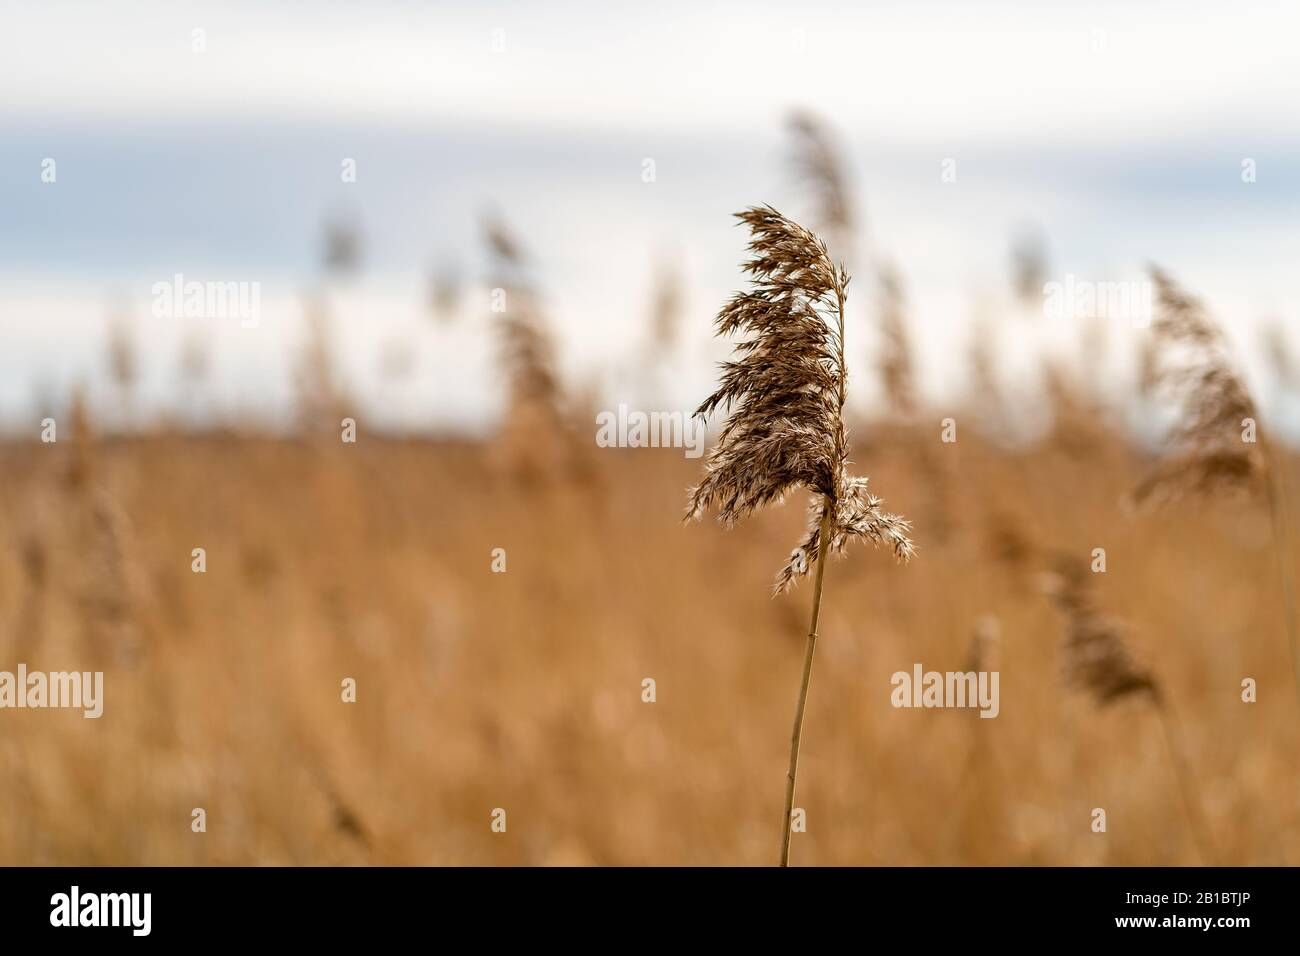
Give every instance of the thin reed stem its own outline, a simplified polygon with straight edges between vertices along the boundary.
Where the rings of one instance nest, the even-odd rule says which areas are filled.
[[[1199,801],[1194,794],[1191,768],[1183,744],[1183,740],[1178,721],[1172,709],[1158,692],[1152,692],[1152,702],[1159,716],[1165,740],[1199,856],[1201,865],[1217,866],[1216,855]]]
[[[789,862],[795,792],[802,730],[816,644],[826,558],[829,549],[828,544],[831,511],[828,503],[821,521],[819,532],[819,543],[810,628],[806,649],[801,683],[791,740],[791,748],[787,779],[781,859],[781,867],[787,867]]]

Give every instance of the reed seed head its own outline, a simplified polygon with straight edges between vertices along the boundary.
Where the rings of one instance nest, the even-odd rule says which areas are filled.
[[[512,415],[520,414],[524,409],[540,412],[542,417],[557,425],[562,418],[562,390],[556,362],[556,347],[534,286],[524,275],[528,261],[522,245],[500,219],[487,216],[483,222],[483,237],[492,261],[492,283],[505,293],[505,308],[497,318],[503,364],[510,380]]]
[[[1176,454],[1137,487],[1133,496],[1139,504],[1155,497],[1170,498],[1189,492],[1212,493],[1246,488],[1262,468],[1256,444],[1244,440],[1243,431],[1247,419],[1255,420],[1255,406],[1230,357],[1226,341],[1199,301],[1182,290],[1168,275],[1153,266],[1151,274],[1156,285],[1160,309],[1152,324],[1155,367],[1149,371],[1156,389],[1171,395],[1179,407],[1179,419],[1170,441]]]
[[[792,165],[795,176],[813,195],[815,206],[815,227],[829,238],[831,245],[839,256],[848,257],[856,225],[848,176],[840,151],[830,128],[814,113],[798,109],[788,116],[787,125],[793,140]]]
[[[879,267],[878,276],[881,302],[880,321],[881,346],[879,356],[880,375],[885,394],[896,413],[905,418],[910,417],[916,409],[916,397],[911,354],[905,319],[905,304],[901,277],[897,269],[888,263]]]
[[[1127,646],[1125,624],[1102,610],[1090,585],[1090,571],[1080,560],[1072,558],[1057,558],[1055,570],[1045,576],[1044,589],[1064,616],[1064,672],[1067,685],[1090,693],[1099,705],[1109,704],[1131,694],[1145,692],[1158,698],[1158,685],[1152,673],[1139,665]]]
[[[830,515],[829,551],[840,554],[851,537],[890,545],[900,560],[913,554],[907,521],[882,511],[881,501],[869,492],[866,478],[849,475],[843,409],[847,377],[844,359],[843,308],[850,277],[843,267],[832,264],[823,240],[769,206],[754,207],[736,215],[752,232],[748,248],[754,256],[743,268],[753,278],[751,291],[737,293],[718,314],[715,324],[719,336],[742,332],[751,336],[737,345],[735,358],[723,364],[719,387],[695,412],[703,418],[721,407],[731,413],[711,453],[703,481],[690,492],[688,519],[716,507],[719,520],[730,525],[768,503],[782,501],[786,493],[801,486],[817,494],[810,506],[808,534],[779,574],[776,591],[785,591],[819,559],[819,528],[823,517]]]

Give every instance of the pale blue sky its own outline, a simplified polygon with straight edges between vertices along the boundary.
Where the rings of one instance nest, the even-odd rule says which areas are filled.
[[[364,272],[340,303],[340,335],[350,374],[379,417],[402,423],[483,421],[492,414],[486,317],[473,289],[454,328],[436,330],[421,310],[430,263],[450,259],[475,279],[483,271],[475,223],[480,209],[498,207],[531,247],[572,376],[603,378],[611,400],[620,398],[643,331],[654,264],[665,255],[680,263],[688,286],[688,337],[676,382],[683,406],[705,385],[718,347],[709,341],[709,317],[736,283],[743,240],[726,215],[746,204],[769,201],[798,215],[805,207],[785,168],[781,120],[790,107],[814,108],[840,131],[875,248],[901,263],[921,340],[927,386],[938,396],[954,386],[974,305],[1005,306],[1009,236],[1020,224],[1036,223],[1048,237],[1053,275],[1132,278],[1149,259],[1163,263],[1212,302],[1258,374],[1252,327],[1265,314],[1300,324],[1291,264],[1300,256],[1300,135],[1293,106],[1300,101],[1299,5],[1282,3],[958,3],[790,4],[0,3],[0,19],[0,421],[21,420],[34,389],[102,382],[105,317],[112,303],[137,319],[149,402],[174,403],[178,328],[148,317],[149,286],[179,271],[198,279],[261,281],[268,318],[258,331],[215,328],[217,397],[271,412],[288,405],[287,356],[299,334],[298,292],[316,276],[321,223],[332,214],[355,215],[365,238]],[[379,355],[406,336],[419,354],[412,383],[395,390],[378,380]],[[1011,336],[1008,349],[1059,347],[1069,330]],[[339,181],[342,158],[357,159],[357,183]],[[44,157],[58,161],[58,183],[39,181]],[[940,182],[940,161],[957,159],[957,183]],[[1254,158],[1259,180],[1242,183],[1240,162]],[[641,181],[644,158],[656,160],[656,182]]]

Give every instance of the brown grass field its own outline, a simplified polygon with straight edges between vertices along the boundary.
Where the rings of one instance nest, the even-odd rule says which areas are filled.
[[[103,669],[106,688],[101,720],[70,711],[6,711],[0,723],[0,864],[768,865],[776,861],[787,754],[811,590],[769,597],[774,573],[801,535],[804,502],[791,500],[728,531],[711,522],[682,524],[685,494],[703,465],[671,449],[585,449],[576,477],[518,473],[488,444],[393,440],[365,433],[356,444],[159,432],[0,446],[0,661],[36,669]],[[855,427],[853,460],[888,506],[913,520],[919,555],[905,567],[868,548],[830,563],[798,785],[809,828],[793,839],[796,864],[1193,864],[1199,860],[1155,711],[1139,697],[1101,707],[1062,683],[1061,620],[1039,584],[1050,555],[1106,549],[1108,569],[1095,585],[1106,608],[1129,623],[1132,648],[1156,672],[1183,727],[1192,776],[1221,864],[1300,863],[1300,729],[1267,508],[1261,501],[1191,498],[1150,513],[1128,513],[1121,503],[1149,466],[1124,440],[1102,428],[1065,430],[1026,450],[1000,449],[963,424],[956,444],[942,444],[935,425]],[[913,667],[965,670],[978,621],[996,619],[1001,714],[892,708],[890,674]],[[191,573],[191,549],[206,548],[207,573]],[[1244,677],[1258,680],[1258,703],[1240,700]],[[1091,832],[1092,808],[1106,808],[1107,833]],[[193,808],[207,810],[207,832],[191,832]],[[493,548],[507,550],[507,572],[492,573]],[[357,680],[357,702],[341,701],[343,678]],[[491,831],[493,809],[508,811],[507,832]],[[645,677],[657,681],[657,701],[641,701]]]

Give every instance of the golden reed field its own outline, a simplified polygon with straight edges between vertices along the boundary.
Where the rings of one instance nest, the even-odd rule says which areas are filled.
[[[683,525],[685,494],[704,466],[672,449],[597,449],[578,423],[572,460],[559,469],[524,469],[495,442],[396,441],[361,433],[357,443],[156,431],[112,438],[82,419],[52,443],[12,442],[0,449],[0,659],[42,669],[103,669],[104,717],[92,721],[71,710],[7,710],[0,725],[0,860],[7,864],[769,864],[777,862],[781,798],[812,587],[770,598],[773,573],[801,533],[803,496],[725,530],[710,521]],[[1247,495],[1186,497],[1150,511],[1124,505],[1152,464],[1111,429],[1061,414],[1055,433],[1021,451],[996,447],[959,411],[957,442],[939,442],[939,418],[905,427],[863,423],[852,428],[853,460],[892,509],[911,519],[918,554],[905,566],[869,547],[830,562],[797,791],[808,829],[793,836],[793,861],[802,864],[1196,864],[1292,864],[1300,860],[1300,727],[1267,503]],[[1140,693],[1103,704],[1064,680],[1063,618],[1045,591],[1043,570],[1103,546],[1107,571],[1094,577],[1098,603],[1126,625],[1130,649],[1156,677],[1180,727],[1189,786],[1211,846],[1199,850],[1156,708]],[[890,674],[917,664],[945,672],[969,668],[977,643],[982,665],[1001,672],[1000,714],[891,707]],[[1258,702],[1241,701],[1244,677],[1258,681]],[[356,703],[340,700],[343,678],[356,679]],[[1106,809],[1107,832],[1092,832],[1092,809]],[[191,571],[193,548],[206,549],[206,573]],[[206,833],[191,832],[192,810],[206,810]],[[507,571],[493,572],[493,548],[506,549]],[[496,808],[508,812],[506,833],[491,829]],[[656,701],[642,702],[643,679],[655,679]]]
[[[764,205],[737,214],[751,241],[715,330],[734,350],[699,409],[709,421],[707,454],[601,438],[613,399],[566,380],[538,268],[502,219],[485,219],[487,327],[497,342],[505,410],[498,428],[476,440],[393,436],[374,429],[337,375],[330,283],[355,254],[351,236],[331,236],[326,277],[306,298],[306,339],[295,374],[300,428],[274,436],[248,425],[190,430],[146,419],[111,427],[75,395],[33,435],[0,444],[0,663],[13,671],[103,673],[102,716],[6,704],[15,679],[0,669],[0,863],[21,864],[773,865],[1091,865],[1300,864],[1300,678],[1295,603],[1297,458],[1271,432],[1208,305],[1158,267],[1116,314],[1087,301],[1077,333],[1082,363],[1039,357],[1042,396],[1005,390],[993,317],[971,328],[966,400],[935,408],[914,385],[916,352],[940,346],[909,326],[901,271],[879,249],[864,255],[842,164],[821,123],[800,113],[791,119],[800,177],[817,197],[816,232]],[[683,339],[704,324],[671,273],[658,279],[639,371],[675,366]],[[1109,320],[1134,321],[1135,381],[1116,384],[1097,372]],[[1052,286],[1040,249],[1017,250],[1020,334]],[[120,329],[109,338],[107,364],[127,408],[137,363]],[[870,306],[870,350],[845,333],[850,290]],[[1300,380],[1275,326],[1267,347],[1279,382]],[[865,420],[846,399],[849,379],[879,393]],[[993,695],[978,708],[955,694],[963,674]],[[1016,424],[1030,405],[1053,425],[1035,436]],[[201,382],[203,350],[183,356],[187,383]],[[455,288],[433,287],[434,312],[454,310]],[[1163,443],[1137,437],[1140,422],[1167,424]],[[946,682],[932,701],[920,686],[933,673]]]

